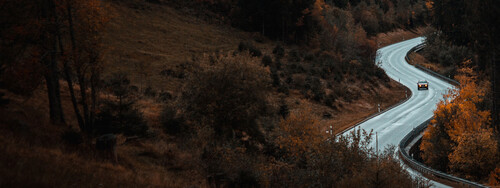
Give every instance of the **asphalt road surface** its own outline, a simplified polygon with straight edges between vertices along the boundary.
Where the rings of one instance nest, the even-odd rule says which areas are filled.
[[[379,66],[384,69],[388,76],[392,79],[399,82],[409,88],[412,94],[410,98],[404,103],[368,120],[354,128],[364,129],[368,131],[372,130],[378,137],[378,146],[379,150],[383,150],[386,146],[391,145],[397,146],[402,139],[406,135],[416,126],[427,120],[433,116],[433,112],[436,108],[439,101],[443,100],[443,96],[453,85],[420,70],[409,64],[405,61],[405,57],[408,51],[415,46],[423,42],[424,38],[420,37],[408,40],[387,46],[378,50],[376,62],[380,62]],[[426,80],[430,83],[428,90],[418,90],[417,83],[420,80]],[[436,187],[447,187],[432,181]],[[419,176],[418,172],[412,172],[410,169],[410,173],[416,176]],[[376,148],[376,143],[374,139],[371,147]],[[348,134],[349,130],[343,134]],[[401,95],[405,95],[404,91]],[[410,96],[410,91],[407,95]]]

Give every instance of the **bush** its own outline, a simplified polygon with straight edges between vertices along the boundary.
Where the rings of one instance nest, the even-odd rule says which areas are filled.
[[[113,75],[106,83],[107,89],[115,95],[116,99],[114,100],[107,100],[103,101],[98,114],[96,114],[95,131],[96,134],[122,133],[128,136],[135,135],[145,135],[148,128],[142,114],[135,106],[135,100],[131,94],[131,87],[130,82],[126,75],[122,73],[118,73]]]
[[[106,134],[113,133],[115,134],[122,133],[127,136],[134,136],[132,135],[142,136],[146,135],[148,128],[143,116],[141,112],[137,109],[132,106],[133,103],[122,104],[118,104],[113,101],[105,101],[100,113],[97,114],[96,123],[96,134]]]
[[[275,88],[276,87],[280,85],[280,78],[276,70],[272,69],[271,72],[271,77],[273,81],[272,84]]]
[[[171,93],[167,91],[161,91],[158,96],[158,100],[161,102],[167,102],[167,101],[172,99],[173,97]]]
[[[81,144],[82,142],[83,144],[83,138],[81,134],[75,130],[74,129],[70,129],[65,131],[64,132],[61,136],[61,137],[65,143],[71,145],[76,146]]]
[[[288,86],[287,86],[283,84],[281,84],[278,88],[278,92],[285,94],[287,97],[289,94],[289,90]]]
[[[285,54],[285,50],[283,46],[281,44],[277,44],[273,50],[273,54],[275,54],[275,57],[279,59],[283,58]]]
[[[167,106],[162,112],[160,117],[161,119],[162,126],[164,130],[167,134],[174,135],[179,135],[179,134],[187,132],[187,127],[184,123],[184,121],[182,117],[178,117],[176,113],[176,109],[170,106]]]
[[[288,76],[285,81],[288,85],[289,84],[293,83],[293,78],[289,76],[289,78]]]
[[[153,98],[156,97],[156,93],[157,94],[155,90],[150,86],[148,86],[144,91],[144,95],[147,97]]]
[[[247,188],[260,187],[260,183],[259,183],[257,175],[255,175],[255,173],[246,169],[242,169],[238,174],[238,176],[233,180],[229,182],[229,186],[227,187],[238,187]]]
[[[263,55],[262,62],[263,66],[268,66],[272,64],[273,62],[271,57],[267,55],[265,55],[264,57]]]
[[[300,62],[302,58],[301,55],[297,50],[293,50],[291,51],[290,52],[288,57],[288,61],[291,62]]]
[[[262,54],[262,52],[256,47],[252,44],[247,42],[240,42],[238,48],[239,51],[241,52],[248,51],[252,56],[256,57],[260,57]]]
[[[453,66],[457,67],[462,62],[466,59],[470,59],[472,57],[472,53],[470,51],[467,47],[463,46],[450,45],[442,36],[439,32],[432,32],[426,36],[426,48],[423,49],[422,53],[426,59],[432,62],[436,62],[445,66]]]
[[[290,113],[289,108],[287,104],[282,104],[281,106],[280,104],[279,113],[280,114],[283,119],[284,117],[284,119],[288,117],[289,113]]]
[[[205,58],[200,61],[200,68],[191,74],[183,89],[182,94],[179,100],[179,104],[186,116],[186,118],[195,123],[208,126],[212,128],[219,139],[232,139],[236,131],[243,131],[253,138],[258,138],[261,133],[255,119],[266,114],[268,90],[270,91],[270,84],[269,71],[265,68],[261,66],[258,60],[247,55],[229,55],[227,56],[217,56],[211,59],[215,63],[210,63],[210,59]]]
[[[330,95],[327,95],[324,102],[326,106],[331,107],[333,106],[334,98],[332,94],[328,94]]]
[[[282,64],[280,59],[276,59],[274,66],[275,69],[277,70],[281,70],[281,66]]]

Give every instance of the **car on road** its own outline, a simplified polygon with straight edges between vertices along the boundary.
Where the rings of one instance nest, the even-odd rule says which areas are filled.
[[[417,87],[418,85],[418,90],[424,89],[428,90],[428,85],[429,85],[428,81],[424,80],[420,80],[419,82],[418,80]]]

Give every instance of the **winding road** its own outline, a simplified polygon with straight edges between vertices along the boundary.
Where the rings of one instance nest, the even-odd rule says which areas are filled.
[[[408,40],[387,46],[378,50],[376,62],[380,62],[379,66],[383,69],[390,78],[401,83],[410,89],[412,94],[410,98],[405,102],[387,111],[364,122],[355,127],[356,129],[360,128],[368,131],[373,130],[374,135],[376,133],[378,137],[378,146],[379,150],[383,150],[386,146],[391,145],[397,146],[404,136],[408,134],[415,126],[419,125],[433,116],[433,112],[436,108],[439,101],[443,100],[443,96],[453,85],[420,70],[409,64],[405,61],[405,57],[408,51],[415,46],[422,43],[425,38],[420,37]],[[417,82],[420,80],[427,80],[429,83],[429,90],[417,90]],[[437,187],[447,187],[436,182],[431,182]],[[377,148],[375,140],[371,143],[373,148]],[[418,173],[409,171],[413,174],[419,177]],[[351,131],[348,131],[342,134],[347,134]]]

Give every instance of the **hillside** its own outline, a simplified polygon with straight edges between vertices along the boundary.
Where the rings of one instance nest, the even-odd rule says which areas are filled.
[[[128,0],[124,1],[109,1],[110,20],[103,32],[102,47],[102,71],[98,85],[105,85],[97,96],[100,105],[96,112],[97,121],[106,122],[106,108],[122,100],[130,102],[132,115],[137,112],[144,122],[133,122],[146,126],[145,130],[113,130],[117,134],[116,160],[109,159],[95,149],[96,139],[103,132],[99,127],[90,134],[80,129],[78,119],[75,115],[70,90],[62,75],[59,81],[61,88],[60,94],[65,123],[53,123],[48,92],[44,84],[40,84],[28,95],[22,95],[9,88],[0,90],[10,102],[0,108],[0,153],[5,154],[0,157],[0,185],[7,187],[25,186],[62,187],[209,187],[216,170],[226,172],[224,181],[238,185],[265,182],[270,186],[276,185],[268,179],[282,177],[269,175],[282,173],[283,177],[305,182],[311,181],[294,177],[301,174],[285,174],[286,169],[302,168],[300,159],[291,154],[305,156],[307,152],[320,156],[334,149],[344,153],[339,169],[348,171],[346,176],[322,177],[325,184],[334,185],[354,185],[359,180],[370,176],[375,169],[396,177],[392,185],[407,185],[412,183],[393,160],[390,152],[382,154],[384,169],[378,168],[370,150],[349,147],[347,143],[325,146],[321,145],[326,130],[332,125],[335,134],[378,112],[377,103],[383,110],[405,99],[405,88],[398,83],[389,79],[381,70],[375,67],[363,53],[349,54],[354,60],[348,59],[347,50],[329,51],[314,45],[295,43],[288,44],[256,32],[249,32],[213,19],[208,19],[207,15],[188,8],[183,9],[168,3],[149,3],[153,1]],[[233,139],[221,146],[216,144],[220,142],[196,120],[180,113],[192,104],[185,104],[185,96],[196,75],[214,76],[204,70],[215,71],[222,69],[212,62],[220,54],[229,56],[219,61],[248,61],[248,67],[255,68],[272,83],[262,98],[267,103],[258,118],[252,119],[250,126],[256,121],[257,133],[253,135],[244,128],[233,130]],[[282,148],[294,148],[294,143],[285,142],[281,138],[293,138],[293,134],[286,135],[281,132],[286,126],[307,127],[311,121],[313,126],[305,132],[318,136],[302,142],[305,151],[289,151]],[[372,48],[377,36],[368,36],[360,27],[356,27],[361,39],[343,43],[358,43],[364,48]],[[399,41],[402,36],[415,36],[400,30],[393,35],[379,36],[384,45]],[[174,134],[168,131],[171,121],[187,126],[192,126],[193,132]],[[125,75],[126,79],[118,80],[131,92],[120,96],[113,88],[116,75]],[[165,120],[169,109],[174,109],[172,118]],[[75,83],[75,93],[81,93],[80,86]],[[359,171],[354,166],[367,166]],[[261,55],[254,55],[252,51],[259,51]],[[91,88],[86,88],[85,92],[91,93]],[[282,55],[275,50],[283,49]]]
[[[169,92],[175,96],[179,94],[179,89],[182,85],[183,79],[178,76],[184,74],[183,64],[190,61],[195,57],[217,53],[227,54],[237,50],[240,42],[251,42],[265,55],[272,55],[272,49],[278,44],[257,33],[250,33],[239,30],[226,25],[209,24],[201,18],[177,10],[165,5],[159,6],[155,4],[145,3],[138,1],[128,1],[128,3],[115,3],[113,7],[116,15],[107,32],[111,33],[105,39],[109,52],[105,58],[108,69],[104,75],[116,72],[125,72],[130,78],[133,84],[143,89],[151,86],[157,92]],[[358,93],[360,99],[353,102],[347,102],[341,99],[331,105],[341,109],[334,109],[308,100],[304,101],[315,108],[314,112],[321,118],[324,114],[331,114],[334,118],[330,120],[325,120],[325,124],[334,125],[335,129],[339,131],[354,124],[377,111],[376,104],[380,102],[383,109],[403,99],[404,95],[404,88],[391,81],[388,85],[377,80],[373,84],[375,88],[368,83],[355,82],[350,83],[352,91]],[[293,104],[305,97],[300,95],[298,90],[292,91],[292,95],[287,98],[287,102],[293,110],[299,106]],[[286,53],[302,49],[297,46],[286,46]],[[170,71],[171,75],[161,74]],[[354,80],[346,78],[346,82]],[[390,43],[389,39],[383,42]],[[283,62],[285,67],[288,62]],[[406,36],[416,36],[412,34]]]

